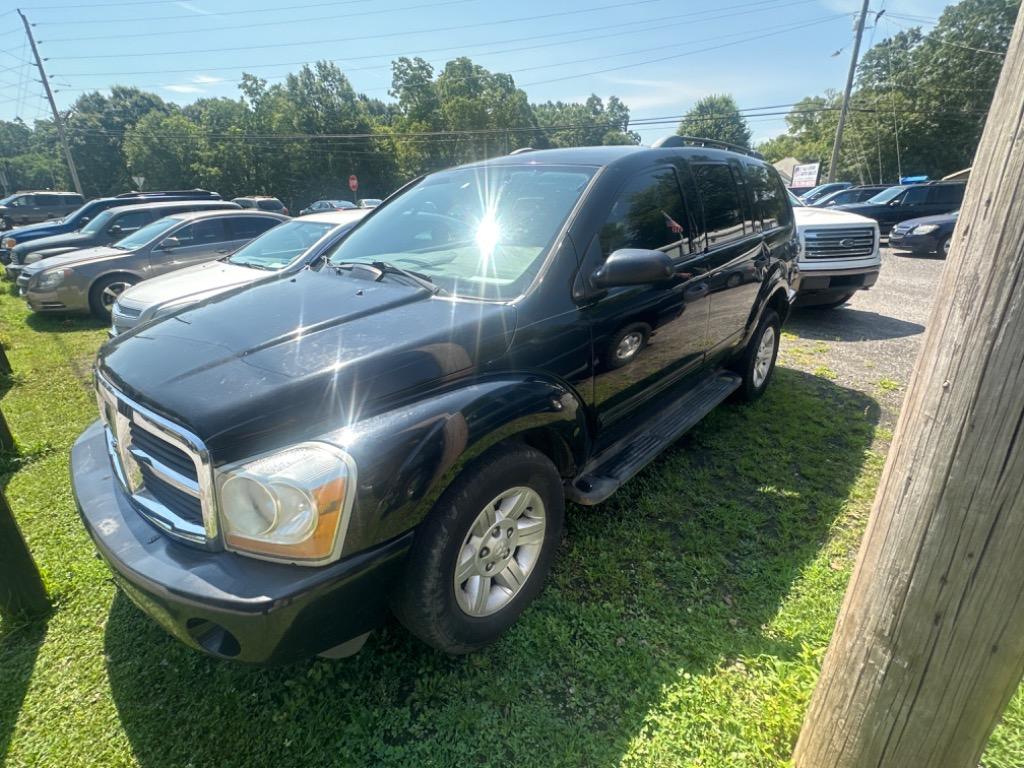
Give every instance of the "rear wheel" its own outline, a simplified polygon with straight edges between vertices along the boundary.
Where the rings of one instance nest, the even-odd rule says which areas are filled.
[[[92,314],[98,318],[104,320],[110,319],[113,306],[120,294],[139,281],[136,277],[125,275],[113,275],[100,279],[95,283],[90,291],[89,303]]]
[[[949,254],[950,247],[951,241],[951,236],[945,236],[939,244],[937,248],[937,252],[939,256],[943,258],[947,258]]]
[[[395,614],[413,634],[436,648],[451,654],[468,653],[496,640],[541,591],[560,539],[564,512],[562,481],[553,464],[541,453],[524,445],[495,450],[469,467],[442,496],[418,529],[404,576],[391,601]]]
[[[781,322],[778,315],[774,310],[769,309],[765,312],[757,329],[746,348],[736,367],[737,371],[742,377],[742,384],[736,395],[749,402],[758,399],[766,390],[775,366],[781,334]]]

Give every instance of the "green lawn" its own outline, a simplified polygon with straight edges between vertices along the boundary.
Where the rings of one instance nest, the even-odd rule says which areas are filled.
[[[175,642],[117,593],[77,519],[68,483],[68,447],[96,412],[89,384],[91,361],[105,331],[92,321],[31,318],[5,286],[0,299],[0,333],[17,375],[0,383],[0,404],[19,442],[20,454],[0,466],[1,483],[42,570],[56,608],[46,622],[0,625],[0,762],[10,766],[357,766],[380,765],[444,766],[784,766],[787,762],[842,596],[890,439],[873,396],[840,387],[792,336],[772,390],[758,405],[722,407],[604,506],[569,509],[566,535],[547,591],[501,642],[474,656],[452,660],[421,645],[395,625],[376,633],[360,655],[342,662],[315,660],[284,668],[256,669],[208,659]],[[1019,695],[983,762],[990,768],[1024,766],[1024,703]]]

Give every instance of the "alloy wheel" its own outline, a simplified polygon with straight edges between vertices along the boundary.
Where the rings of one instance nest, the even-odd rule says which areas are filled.
[[[774,326],[767,325],[764,330],[758,346],[754,361],[752,380],[755,387],[760,387],[768,377],[771,369],[774,356],[776,336]]]

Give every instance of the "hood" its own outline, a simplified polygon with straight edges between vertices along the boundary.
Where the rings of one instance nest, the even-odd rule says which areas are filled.
[[[119,336],[100,351],[99,364],[102,373],[126,394],[177,423],[185,425],[205,441],[220,463],[336,429],[383,410],[410,390],[440,383],[482,368],[505,353],[515,328],[515,308],[505,304],[448,300],[390,278],[378,283],[328,272],[305,271],[220,296]]]
[[[68,247],[84,247],[95,242],[93,235],[74,232],[49,236],[33,240],[23,246],[19,244],[15,246],[15,251],[24,252],[42,251],[49,248]]]
[[[16,228],[0,233],[0,239],[11,237],[15,238],[18,244],[29,239],[34,240],[67,231],[68,224],[60,223],[53,221],[49,221],[28,225]]]
[[[864,225],[875,226],[875,221],[866,217],[858,215],[838,206],[833,208],[793,207],[796,225],[800,228],[811,226],[837,226]]]
[[[225,290],[258,280],[270,274],[269,272],[219,261],[212,261],[189,267],[147,280],[129,289],[118,300],[121,306],[142,311],[152,306],[172,301],[185,300],[191,297],[199,299],[219,290]]]
[[[43,259],[24,266],[24,274],[30,274],[47,269],[62,267],[72,267],[87,262],[93,262],[99,259],[125,256],[133,252],[116,249],[105,245],[96,247],[80,249]]]
[[[903,230],[909,230],[919,225],[926,224],[936,224],[940,225],[955,224],[957,219],[952,213],[942,214],[916,218],[902,221],[897,226]]]

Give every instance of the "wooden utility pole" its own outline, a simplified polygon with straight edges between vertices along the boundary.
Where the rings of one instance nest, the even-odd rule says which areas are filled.
[[[853,85],[858,62],[859,52],[867,14],[869,9],[869,0],[863,0],[862,8],[857,21],[855,36],[848,75],[841,104],[827,180],[830,184],[836,180],[836,171],[839,161],[844,129]]]
[[[57,109],[47,75],[44,68],[43,61],[39,54],[36,42],[32,33],[30,24],[24,13],[18,8],[18,13],[22,20],[40,76],[52,113],[71,177],[76,191],[82,196],[83,192],[71,151],[68,143],[62,118]]]
[[[0,613],[6,617],[22,617],[40,614],[48,611],[49,605],[41,577],[17,526],[12,513],[2,492],[0,492]]]
[[[978,151],[953,243],[855,568],[794,755],[797,768],[975,768],[992,731],[1024,674],[1024,120],[1024,16],[1019,15]]]

